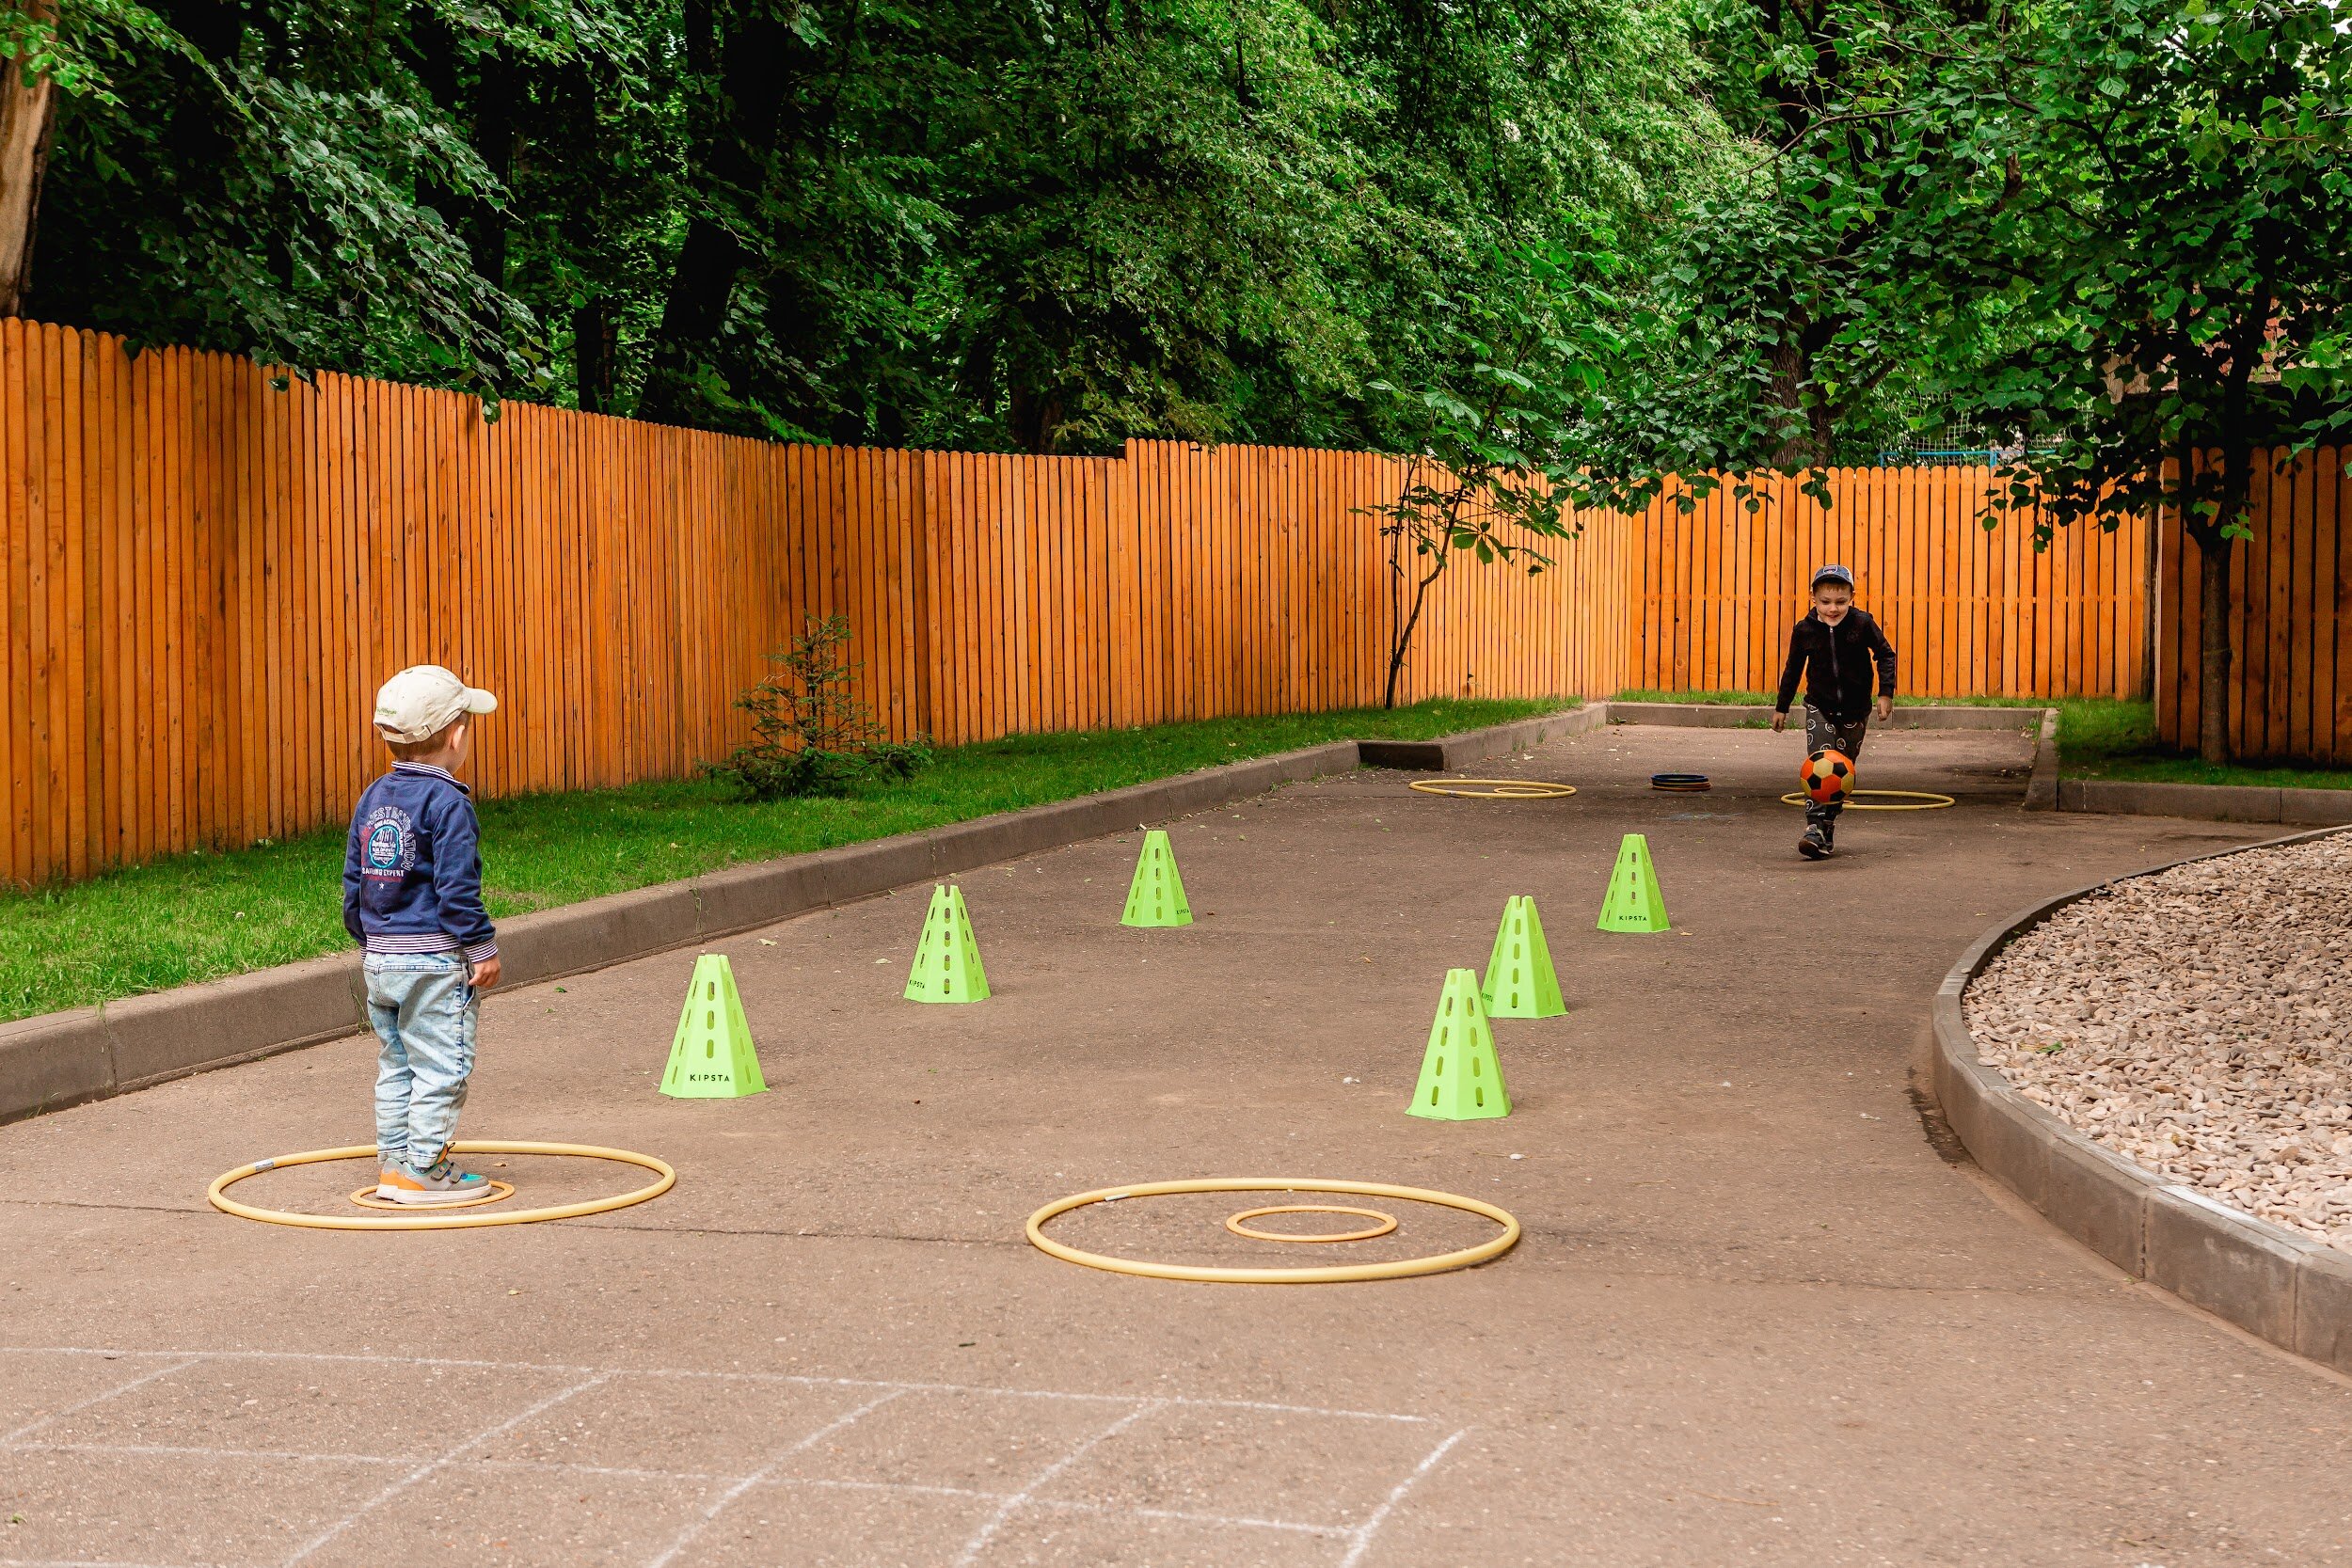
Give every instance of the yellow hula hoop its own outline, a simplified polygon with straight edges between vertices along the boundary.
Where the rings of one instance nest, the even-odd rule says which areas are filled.
[[[487,1184],[490,1190],[484,1196],[433,1206],[435,1212],[471,1208],[502,1201],[512,1196],[516,1189],[511,1183],[490,1179]],[[373,1184],[355,1190],[349,1199],[358,1207],[372,1211],[406,1213],[418,1213],[417,1208],[376,1196],[377,1186]]]
[[[462,1228],[531,1223],[577,1217],[609,1212],[645,1202],[669,1191],[676,1177],[671,1165],[654,1157],[615,1148],[561,1143],[464,1140],[450,1145],[452,1152],[464,1154],[517,1153],[599,1159],[637,1165],[657,1173],[658,1180],[637,1190],[612,1196],[536,1209],[453,1212],[408,1212],[378,1218],[342,1214],[311,1214],[253,1207],[226,1196],[228,1187],[265,1171],[310,1164],[376,1157],[373,1145],[351,1146],[280,1156],[238,1167],[215,1178],[207,1192],[208,1201],[220,1212],[255,1221],[310,1228],[373,1231]]]
[[[1848,809],[1858,810],[1910,811],[1950,808],[1957,803],[1952,796],[1933,792],[1864,789],[1849,791]],[[1899,798],[1913,803],[1871,804],[1862,802],[1858,798],[1864,796]],[[1802,792],[1791,792],[1781,797],[1782,804],[1807,805],[1808,798]]]
[[[1459,779],[1409,781],[1409,788],[1427,794],[1470,799],[1530,800],[1563,798],[1577,793],[1575,786],[1551,781],[1465,778]],[[1466,785],[1487,786],[1479,788],[1457,787]]]
[[[1332,1243],[1374,1239],[1392,1232],[1399,1227],[1396,1218],[1382,1212],[1345,1206],[1311,1204],[1269,1206],[1246,1210],[1228,1217],[1223,1227],[1233,1234],[1250,1239],[1289,1243]],[[1345,1214],[1376,1220],[1379,1224],[1351,1231],[1332,1233],[1287,1233],[1256,1228],[1242,1222],[1262,1216],[1289,1212]]]
[[[1146,1277],[1208,1283],[1288,1284],[1366,1282],[1417,1276],[1473,1266],[1502,1255],[1518,1242],[1522,1227],[1510,1212],[1481,1200],[1437,1191],[1375,1182],[1301,1179],[1210,1179],[1147,1183],[1096,1190],[1058,1199],[1039,1209],[1028,1218],[1025,1230],[1031,1243],[1053,1257],[1087,1267]],[[1478,1245],[1449,1253],[1375,1263],[1289,1269],[1197,1266],[1129,1259],[1072,1247],[1046,1237],[1042,1227],[1057,1216],[1086,1205],[1136,1197],[1204,1193],[1299,1192],[1343,1194],[1433,1204],[1481,1215],[1502,1227],[1502,1234]]]

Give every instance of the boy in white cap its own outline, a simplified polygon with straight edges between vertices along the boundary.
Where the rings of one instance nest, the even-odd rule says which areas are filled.
[[[482,898],[478,822],[466,787],[454,776],[468,756],[471,717],[494,711],[497,699],[438,666],[420,665],[399,672],[379,689],[373,722],[395,757],[390,770],[367,787],[354,811],[344,866],[344,922],[361,944],[371,1022],[381,1042],[376,1095],[379,1198],[408,1205],[465,1202],[487,1195],[486,1179],[453,1167],[447,1155],[474,1061],[478,994],[501,977],[495,933]]]

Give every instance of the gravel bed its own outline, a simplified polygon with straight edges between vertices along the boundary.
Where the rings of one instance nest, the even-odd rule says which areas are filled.
[[[1963,1005],[1983,1062],[2078,1132],[2167,1179],[2308,1237],[2352,1251],[2352,833],[2218,857],[2122,882],[2068,907],[2012,944],[1969,987]]]

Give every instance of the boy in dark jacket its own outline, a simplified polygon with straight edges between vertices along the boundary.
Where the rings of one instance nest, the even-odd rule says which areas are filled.
[[[363,963],[371,1022],[381,1041],[376,1104],[380,1198],[408,1206],[465,1202],[488,1194],[486,1179],[453,1167],[447,1155],[474,1060],[479,992],[501,977],[495,933],[482,900],[478,823],[467,788],[453,776],[467,759],[471,717],[495,710],[496,699],[439,666],[405,669],[383,685],[376,701],[373,723],[395,757],[391,769],[366,788],[353,813],[343,879],[345,926],[365,949]]]
[[[1788,658],[1779,684],[1772,730],[1782,732],[1802,673],[1805,686],[1805,729],[1807,754],[1833,748],[1856,762],[1867,731],[1875,673],[1877,716],[1883,721],[1891,717],[1897,673],[1897,654],[1872,616],[1852,606],[1853,578],[1844,565],[1820,566],[1811,581],[1812,611],[1792,626]],[[1844,803],[1806,803],[1807,827],[1797,847],[1807,859],[1826,859],[1834,850],[1835,824]]]

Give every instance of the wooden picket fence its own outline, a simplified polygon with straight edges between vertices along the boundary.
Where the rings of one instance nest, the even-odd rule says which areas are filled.
[[[1856,600],[1879,620],[1900,656],[1899,689],[1909,696],[2136,696],[2145,689],[2149,531],[2144,519],[2131,518],[2111,532],[2091,527],[2060,529],[2047,550],[2034,550],[2030,515],[1982,528],[1985,468],[1833,468],[1828,510],[1798,492],[1796,480],[1774,480],[1767,506],[1753,514],[1724,486],[1689,514],[1661,504],[1641,519],[1632,562],[1641,610],[1629,685],[1674,690],[1773,690],[1784,664],[1790,620],[1804,612],[1810,575],[1822,562],[1845,563],[1856,578]]]
[[[384,758],[367,722],[376,684],[405,663],[440,661],[501,694],[501,711],[479,727],[474,776],[485,794],[590,788],[689,773],[743,733],[733,701],[807,615],[847,615],[863,691],[893,732],[953,744],[1020,733],[1376,704],[1391,629],[1388,566],[1370,506],[1395,494],[1406,464],[1368,453],[1136,441],[1120,458],[1053,458],[783,446],[508,403],[493,421],[470,397],[338,375],[289,376],[232,356],[170,348],[132,355],[104,334],[0,321],[0,469],[8,482],[0,552],[0,879],[41,884],[185,849],[281,838],[338,821]],[[1414,645],[1406,695],[1605,695],[1631,686],[1770,688],[1812,563],[1843,559],[1905,656],[1905,689],[1923,693],[2128,693],[2143,684],[2144,530],[2031,552],[2016,525],[1987,533],[1973,521],[1981,470],[1840,471],[1830,513],[1785,487],[1754,515],[1719,495],[1689,516],[1663,502],[1643,516],[1592,514],[1539,577],[1463,562],[1444,580]]]
[[[2267,461],[2258,469],[2249,537],[2231,550],[2231,700],[2228,725],[2233,755],[2243,760],[2352,766],[2352,477],[2345,473],[2352,449],[2323,448],[2296,456],[2282,471]],[[2202,557],[2169,513],[2158,531],[2153,627],[2155,714],[2159,738],[2186,749],[2195,746],[2201,724]]]

